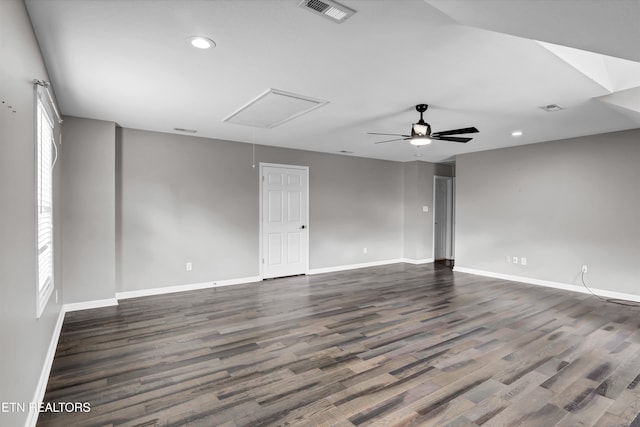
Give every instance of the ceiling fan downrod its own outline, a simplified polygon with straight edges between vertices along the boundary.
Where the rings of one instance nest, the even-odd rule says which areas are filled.
[[[416,104],[416,109],[420,114],[420,118],[418,122],[413,124],[412,129],[412,136],[419,136],[417,137],[425,136],[429,136],[431,132],[430,125],[424,121],[423,117],[423,113],[428,109],[428,104]]]

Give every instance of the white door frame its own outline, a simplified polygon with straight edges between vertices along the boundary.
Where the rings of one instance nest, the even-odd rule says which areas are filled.
[[[306,244],[303,248],[305,255],[305,274],[309,274],[309,231],[309,167],[305,166],[269,163],[260,162],[259,167],[259,241],[259,257],[258,261],[259,267],[259,276],[262,281],[263,277],[263,225],[263,185],[264,167],[272,167],[292,169],[305,171],[307,176],[306,183],[306,209],[305,220],[307,232]]]
[[[456,177],[452,177],[451,208],[451,245],[450,258],[448,259],[455,260],[455,236],[456,220],[455,222],[456,214]]]
[[[454,260],[454,229],[455,231],[454,218],[455,197],[454,193],[455,187],[455,178],[435,175],[433,183],[433,216],[432,248],[433,260],[437,259],[436,254],[436,248],[435,244],[436,240],[436,220],[437,204],[436,184],[437,180],[445,180],[447,184],[446,187],[447,193],[445,202],[447,206],[446,205],[445,244],[445,259],[450,260]]]

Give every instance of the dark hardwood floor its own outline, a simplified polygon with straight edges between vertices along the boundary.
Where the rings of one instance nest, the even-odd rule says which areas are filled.
[[[608,304],[590,296],[452,272],[448,267],[400,264],[338,273],[287,278],[253,284],[124,300],[119,306],[69,313],[65,320],[44,402],[90,402],[91,412],[41,413],[38,426],[399,426],[635,426],[640,408],[640,308]]]

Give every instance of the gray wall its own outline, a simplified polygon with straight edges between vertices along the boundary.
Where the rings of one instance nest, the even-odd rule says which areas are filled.
[[[118,171],[122,195],[118,207],[118,257],[121,261],[118,290],[126,291],[259,275],[259,193],[259,162],[309,166],[310,171],[310,269],[399,258],[403,257],[403,165],[399,163],[263,146],[256,146],[256,169],[252,168],[252,146],[245,144],[121,128],[118,132],[119,162]],[[184,271],[187,260],[193,263],[193,272]],[[362,253],[365,246],[369,253]]]
[[[36,319],[36,289],[37,285],[35,220],[35,144],[34,139],[35,115],[33,79],[48,79],[47,74],[23,2],[19,0],[2,0],[0,4],[0,56],[2,63],[0,67],[0,99],[5,102],[0,110],[0,218],[0,402],[32,402],[39,377],[61,306],[55,302],[55,293],[51,298],[40,319]],[[28,414],[18,413],[0,413],[0,425],[5,426],[23,425]],[[53,211],[57,222],[58,208],[56,204]],[[17,111],[14,115],[8,108],[7,104]],[[54,185],[59,189],[57,172]],[[55,290],[60,292],[59,280]]]
[[[252,145],[232,142],[114,127],[113,123],[68,117],[64,129],[64,218],[65,302],[76,302],[110,298],[119,292],[259,276],[259,162],[302,165],[310,168],[310,269],[404,258],[417,259],[432,258],[432,213],[423,214],[420,207],[432,204],[433,173],[450,173],[450,167],[422,162],[408,164],[256,145],[256,168],[252,168]],[[417,213],[418,223],[407,226],[406,210],[410,208]],[[414,239],[410,252],[405,244],[407,238]],[[185,271],[185,262],[193,263],[193,271]],[[411,191],[404,190],[411,183]]]
[[[403,164],[404,168],[404,256],[409,259],[420,260],[433,258],[433,178],[438,165],[425,162],[410,162]],[[449,171],[438,167],[437,171],[449,177]],[[428,206],[429,212],[423,212],[423,206]]]
[[[434,207],[433,190],[434,176],[453,176],[453,169],[451,165],[445,164],[437,164],[425,162],[409,162],[403,164],[404,170],[404,257],[413,260],[433,259],[433,213]],[[428,206],[429,212],[423,212],[423,206]]]
[[[206,139],[127,129],[122,129],[118,132],[121,151],[120,178],[122,191],[118,214],[121,233],[119,240],[121,265],[119,290],[125,291],[245,277],[257,274],[257,244],[258,222],[255,213],[258,207],[257,186],[257,171],[251,168],[251,147],[247,145]],[[193,271],[185,271],[185,262],[193,262]]]
[[[403,168],[401,163],[330,154],[261,146],[256,152],[257,160],[261,162],[291,164],[309,166],[310,182],[310,268],[321,268],[393,259],[403,257]],[[366,246],[368,253],[362,253]],[[255,213],[255,223],[259,219]],[[254,186],[258,185],[257,177]]]
[[[64,138],[61,151],[62,221],[63,232],[62,241],[62,266],[64,289],[64,303],[71,303],[113,298],[115,293],[115,160],[115,123],[70,117],[64,117]]]
[[[587,282],[593,288],[639,295],[637,265],[640,252],[640,225],[638,221],[640,206],[640,166],[640,129],[462,155],[457,157],[456,266],[562,283],[580,285],[579,276],[582,264],[588,264]],[[507,264],[504,259],[507,255],[527,258],[527,266]]]

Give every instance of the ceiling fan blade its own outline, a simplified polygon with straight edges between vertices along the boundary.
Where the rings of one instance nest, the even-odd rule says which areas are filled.
[[[367,134],[374,135],[378,135],[395,136],[399,136],[404,137],[406,138],[411,136],[409,135],[394,134],[382,133],[373,133],[369,132]]]
[[[395,139],[380,141],[374,143],[376,144],[386,143],[389,142],[398,141],[412,139],[410,138],[401,138],[397,139]]]
[[[472,140],[472,138],[460,137],[450,137],[446,136],[442,137],[438,136],[436,137],[432,136],[432,139],[446,141],[465,143],[471,140]]]
[[[466,127],[468,128],[464,128],[433,133],[432,136],[438,136],[455,135],[460,134],[477,133],[479,132],[477,128],[473,127]]]

